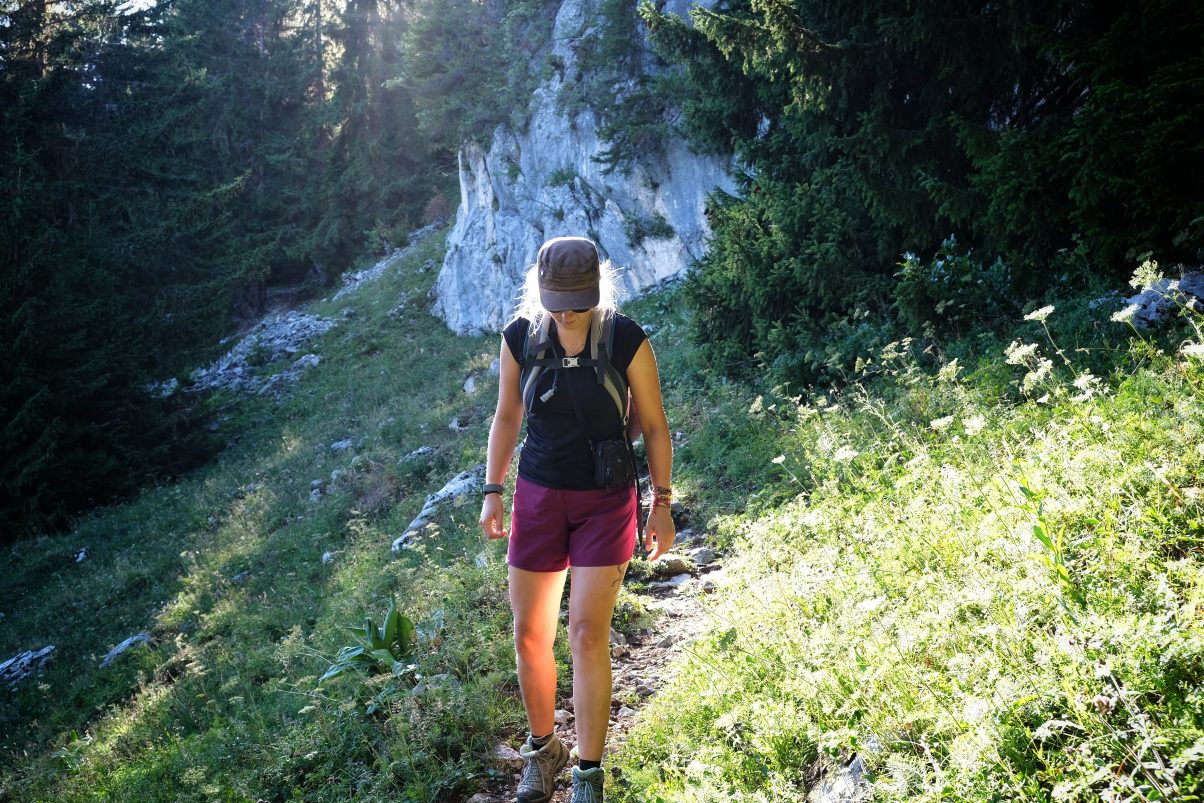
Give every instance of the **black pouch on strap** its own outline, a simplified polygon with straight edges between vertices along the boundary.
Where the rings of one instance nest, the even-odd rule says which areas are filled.
[[[635,469],[631,454],[631,449],[624,438],[599,441],[592,444],[594,463],[594,482],[598,488],[615,488],[632,484],[635,480]]]

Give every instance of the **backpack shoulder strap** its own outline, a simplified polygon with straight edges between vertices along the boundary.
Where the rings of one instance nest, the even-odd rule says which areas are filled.
[[[596,361],[598,383],[604,386],[614,402],[618,411],[619,417],[625,429],[628,422],[628,386],[622,375],[613,364],[613,347],[616,318],[614,311],[607,311],[604,315],[596,316],[594,330],[591,334],[594,339],[591,342],[591,353]]]
[[[546,358],[551,348],[550,316],[543,315],[538,322],[529,322],[528,331],[524,344],[522,367],[520,378],[520,389],[526,410],[530,410],[534,400],[534,394],[540,375],[551,361]]]

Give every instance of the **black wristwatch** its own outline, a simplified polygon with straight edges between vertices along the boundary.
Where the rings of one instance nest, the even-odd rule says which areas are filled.
[[[504,489],[503,485],[494,483],[483,484],[481,491],[483,496],[493,493],[502,494]]]

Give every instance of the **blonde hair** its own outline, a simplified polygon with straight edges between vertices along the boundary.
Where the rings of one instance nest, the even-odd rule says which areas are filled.
[[[539,289],[538,274],[538,264],[531,264],[526,272],[524,282],[519,294],[517,306],[510,321],[525,318],[537,326],[549,312],[542,305]],[[594,309],[609,312],[619,312],[617,272],[609,259],[601,261],[599,268],[599,302]]]

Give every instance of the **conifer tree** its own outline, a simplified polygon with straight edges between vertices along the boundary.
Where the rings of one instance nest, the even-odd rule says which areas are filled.
[[[1134,3],[1123,7],[1104,3],[842,3],[835,0],[732,0],[693,10],[693,28],[645,3],[641,10],[665,55],[683,66],[691,79],[684,106],[691,133],[703,144],[729,143],[748,169],[740,198],[717,199],[712,210],[716,238],[691,286],[701,333],[723,364],[746,365],[750,352],[789,364],[834,321],[858,305],[888,307],[896,264],[905,250],[932,255],[951,232],[988,261],[1001,254],[1022,292],[1037,292],[1053,279],[1047,267],[1058,251],[1081,241],[1096,270],[1118,276],[1129,272],[1132,257],[1145,249],[1168,261],[1197,258],[1204,200],[1201,184],[1182,180],[1204,169],[1204,151],[1189,131],[1199,130],[1204,11],[1185,0]],[[1159,46],[1135,48],[1133,35]]]

